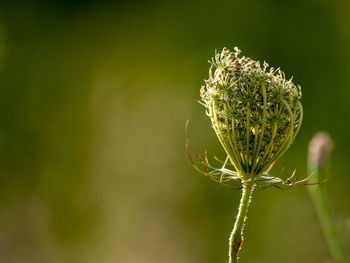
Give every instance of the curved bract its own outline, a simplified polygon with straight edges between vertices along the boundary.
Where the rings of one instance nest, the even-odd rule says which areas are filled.
[[[261,66],[259,61],[255,61],[247,57],[239,57],[240,51],[237,47],[234,53],[225,48],[222,52],[215,55],[210,62],[211,66],[209,73],[209,78],[201,89],[201,97],[207,109],[207,114],[210,118],[214,129],[221,143],[242,180],[254,179],[260,177],[289,147],[292,143],[301,126],[303,115],[301,101],[301,87],[293,84],[292,79],[286,80],[283,72],[279,69],[269,68],[266,62]]]

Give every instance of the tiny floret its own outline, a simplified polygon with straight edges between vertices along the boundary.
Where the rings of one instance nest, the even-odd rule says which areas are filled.
[[[207,109],[207,114],[210,118],[215,131],[232,164],[243,181],[258,178],[263,175],[278,158],[283,155],[292,143],[300,128],[302,121],[303,113],[300,101],[302,96],[300,86],[293,84],[292,79],[287,80],[282,70],[272,68],[264,61],[261,66],[260,61],[255,61],[245,56],[239,57],[241,51],[236,47],[232,53],[225,47],[221,53],[217,53],[210,61],[211,65],[209,72],[209,77],[201,88],[200,93],[203,103]]]

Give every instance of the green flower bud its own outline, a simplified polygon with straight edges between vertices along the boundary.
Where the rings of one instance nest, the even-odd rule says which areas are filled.
[[[301,88],[292,83],[292,79],[286,80],[283,72],[279,69],[268,68],[266,61],[261,66],[259,61],[255,61],[247,57],[239,57],[240,51],[237,47],[234,53],[225,48],[222,52],[216,55],[210,62],[209,78],[201,89],[201,96],[218,138],[242,180],[258,178],[287,150],[292,143],[301,126],[303,114],[301,102]]]

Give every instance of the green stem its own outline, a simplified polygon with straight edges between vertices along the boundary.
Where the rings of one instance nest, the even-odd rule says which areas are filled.
[[[330,205],[325,192],[322,184],[318,184],[314,185],[309,185],[308,188],[310,195],[321,225],[324,234],[330,251],[334,262],[339,263],[344,263],[348,262],[337,231],[335,222]],[[319,182],[319,168],[309,163],[308,169],[310,173],[314,172],[314,178],[313,182]]]
[[[233,230],[231,233],[229,240],[229,263],[237,263],[238,261],[238,254],[243,242],[243,231],[249,204],[251,199],[252,194],[254,189],[254,184],[252,183],[244,183],[243,186],[242,192],[242,196],[239,207],[237,216]]]

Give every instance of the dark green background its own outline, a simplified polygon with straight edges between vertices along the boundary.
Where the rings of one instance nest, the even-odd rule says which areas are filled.
[[[240,191],[227,189],[202,176],[192,168],[185,151],[185,122],[190,119],[187,135],[197,152],[209,151],[223,157],[223,152],[201,105],[197,104],[200,86],[208,75],[208,60],[216,49],[240,47],[245,55],[257,60],[266,60],[271,66],[280,67],[302,87],[305,119],[297,140],[272,171],[277,176],[285,163],[287,172],[297,168],[300,177],[306,176],[306,158],[308,142],[316,131],[325,130],[333,137],[335,147],[328,170],[329,180],[326,185],[345,247],[350,248],[350,164],[350,2],[346,0],[251,1],[123,1],[111,3],[98,1],[42,1],[0,5],[0,262],[17,263],[65,262],[182,263],[227,262],[228,237],[232,228]],[[322,233],[305,187],[296,187],[287,191],[271,189],[256,192],[248,216],[245,241],[241,256],[241,262],[299,262],[327,262],[329,255]]]

